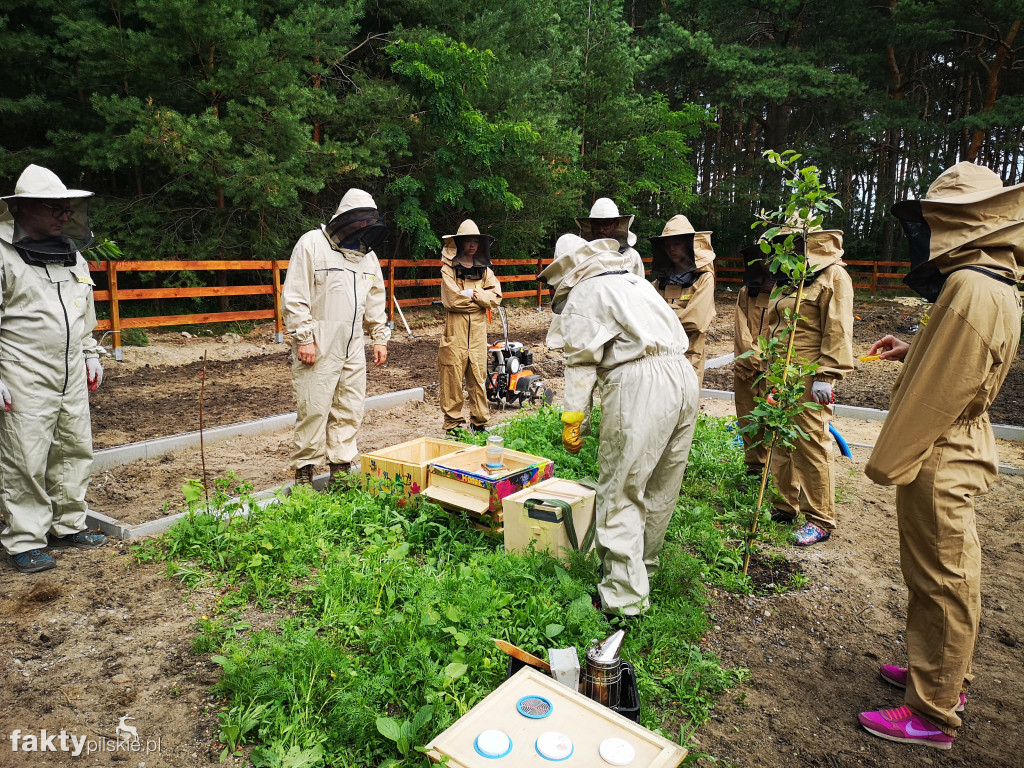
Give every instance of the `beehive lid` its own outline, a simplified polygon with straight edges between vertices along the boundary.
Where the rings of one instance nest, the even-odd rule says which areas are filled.
[[[686,756],[686,750],[535,670],[526,667],[510,678],[427,745],[431,759],[438,763],[446,755],[452,768],[551,767],[551,761],[540,756],[534,746],[541,733],[554,731],[566,734],[573,743],[573,755],[558,763],[566,768],[592,768],[608,764],[599,755],[600,744],[610,738],[623,739],[635,749],[635,758],[628,764],[633,768],[676,768]],[[474,742],[479,733],[496,728],[508,734],[512,743],[512,751],[504,758],[482,757],[474,748]],[[526,718],[516,710],[517,701],[528,696],[541,696],[553,704],[550,714],[540,719]]]
[[[423,490],[423,494],[444,507],[453,507],[465,510],[478,516],[485,514],[489,508],[489,500],[458,491],[451,488],[436,486],[429,486]]]
[[[574,481],[561,478],[551,478],[523,489],[506,497],[505,501],[522,502],[531,499],[553,498],[571,503],[576,500],[589,498],[596,495],[596,491],[590,487]]]

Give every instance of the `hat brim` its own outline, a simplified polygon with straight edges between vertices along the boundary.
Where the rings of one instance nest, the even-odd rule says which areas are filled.
[[[488,234],[478,233],[480,234],[466,234],[442,235],[442,241],[446,243],[451,242],[456,242],[462,239],[474,238],[486,240],[489,246],[495,241],[495,237]]]
[[[92,197],[96,193],[88,191],[73,189],[67,189],[58,194],[30,194],[23,193],[4,196],[0,196],[0,200],[29,199],[47,200],[48,199],[75,199]]]

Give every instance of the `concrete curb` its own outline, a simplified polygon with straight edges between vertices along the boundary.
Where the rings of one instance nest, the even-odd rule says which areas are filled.
[[[159,457],[168,453],[189,448],[198,448],[200,444],[199,431],[193,431],[176,435],[128,444],[94,452],[93,473],[137,461]],[[289,413],[205,429],[203,435],[204,444],[211,444],[224,441],[238,436],[264,434],[289,427],[295,422],[296,412]],[[410,401],[424,401],[424,391],[422,387],[373,396],[365,400],[365,411],[389,408]]]
[[[139,442],[95,452],[93,471],[99,471],[189,448],[198,448],[200,444],[199,431]],[[120,540],[135,540],[165,533],[174,523],[191,513],[186,511],[136,525],[130,525],[90,509],[87,515],[87,526],[92,529],[98,529],[109,537]],[[205,444],[220,442],[241,435],[253,435],[276,431],[292,425],[296,418],[296,412],[284,414],[204,430],[203,439]],[[389,408],[411,401],[424,401],[424,391],[421,387],[368,397],[365,402],[365,411]],[[276,501],[280,493],[289,494],[293,483],[287,483],[279,487],[262,491],[253,495],[253,499],[261,508]],[[248,507],[242,506],[238,497],[226,501],[225,508],[236,508],[230,513],[248,515]],[[314,478],[314,486],[318,491],[323,489],[330,476],[326,473]],[[205,506],[194,511],[198,513],[208,511]]]
[[[835,415],[841,417],[877,421],[884,421],[889,411],[852,406],[834,405]],[[998,425],[992,424],[992,428],[996,437],[1013,441],[1024,441],[1024,428],[1008,425]],[[730,391],[707,389],[701,389],[701,398],[717,399],[731,402],[735,402],[734,393]],[[1000,465],[999,472],[1003,474],[1018,475],[1024,475],[1024,469],[1020,469],[1007,465]],[[858,443],[850,443],[851,447],[871,449],[875,446]]]
[[[223,508],[216,509],[205,506],[198,507],[194,510],[181,512],[161,518],[132,526],[91,510],[87,515],[87,524],[90,529],[98,529],[107,536],[118,540],[133,541],[162,534],[171,528],[175,523],[191,514],[199,514],[210,513],[225,516],[241,515],[247,517],[250,511],[250,507],[242,503],[240,497],[232,497],[225,502]],[[280,496],[290,495],[294,483],[287,483],[281,486],[259,492],[252,495],[252,499],[258,508],[263,508],[277,502]],[[316,490],[323,491],[329,479],[329,474],[325,473],[314,478],[313,485]]]

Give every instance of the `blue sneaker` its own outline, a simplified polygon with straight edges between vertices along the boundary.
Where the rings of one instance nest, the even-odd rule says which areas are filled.
[[[52,534],[48,537],[50,545],[56,547],[72,547],[80,549],[94,549],[103,546],[107,541],[107,537],[102,534],[92,532],[87,529],[72,534],[68,534],[64,536],[53,536]]]
[[[37,549],[30,550],[9,556],[12,563],[19,572],[28,574],[42,572],[56,567],[56,562],[48,553],[43,550]]]

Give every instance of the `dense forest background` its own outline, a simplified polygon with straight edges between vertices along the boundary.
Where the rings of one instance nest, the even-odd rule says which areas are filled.
[[[1010,183],[1024,181],[1024,4],[1019,0],[629,0],[106,0],[5,0],[0,15],[0,178],[5,193],[30,161],[52,167],[70,185],[97,191],[93,219],[98,233],[118,240],[128,258],[285,258],[299,234],[325,220],[350,185],[370,190],[392,229],[382,256],[435,255],[440,239],[468,215],[499,239],[495,254],[508,258],[543,255],[598,196],[610,196],[636,217],[642,252],[667,218],[682,211],[700,228],[714,230],[716,251],[729,255],[750,241],[753,212],[777,203],[781,180],[760,156],[764,149],[795,149],[820,168],[844,205],[826,224],[845,230],[849,258],[899,259],[896,222],[886,213],[894,200],[921,192],[940,170],[963,158],[986,164]]]

